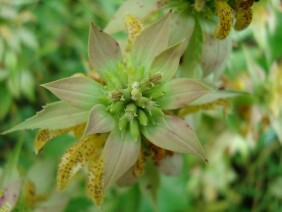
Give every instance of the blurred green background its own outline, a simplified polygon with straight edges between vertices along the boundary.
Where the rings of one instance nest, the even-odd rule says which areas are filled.
[[[227,88],[249,92],[250,95],[239,97],[230,101],[230,111],[224,114],[222,110],[197,112],[197,132],[209,158],[208,165],[191,155],[184,155],[184,166],[180,175],[176,177],[162,176],[157,199],[157,204],[161,211],[282,211],[282,159],[281,155],[282,133],[282,53],[282,7],[279,1],[261,0],[253,9],[254,15],[252,25],[242,32],[232,32],[233,50],[229,63],[222,78]],[[73,75],[75,73],[87,73],[89,69],[87,54],[88,29],[91,19],[103,29],[123,1],[119,0],[83,0],[79,1],[67,0],[0,0],[0,128],[1,132],[31,116],[48,102],[54,101],[55,97],[43,89],[40,84]],[[40,155],[34,155],[33,142],[36,132],[31,130],[0,136],[0,190],[9,188],[11,194],[20,194],[14,211],[94,211],[98,210],[86,196],[83,173],[79,174],[69,188],[64,193],[58,193],[55,188],[56,174],[56,166],[63,153],[75,140],[67,135],[54,139]],[[149,195],[137,185],[127,188],[113,187],[108,193],[103,207],[105,211],[153,211],[154,205]]]

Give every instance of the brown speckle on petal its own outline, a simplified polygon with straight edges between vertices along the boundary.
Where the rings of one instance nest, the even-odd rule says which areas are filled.
[[[104,198],[105,194],[104,189],[104,175],[103,171],[104,169],[103,158],[101,154],[100,157],[96,160],[91,162],[88,166],[88,173],[87,190],[88,194],[93,201],[99,206],[102,205]]]
[[[234,13],[233,9],[229,6],[225,0],[217,0],[216,3],[216,12],[220,19],[220,20],[216,28],[215,33],[216,38],[221,40],[226,38],[229,34],[231,30],[233,22],[234,17]]]

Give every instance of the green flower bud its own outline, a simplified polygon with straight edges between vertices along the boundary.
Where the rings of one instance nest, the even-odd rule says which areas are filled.
[[[147,126],[148,122],[148,118],[145,112],[141,110],[138,110],[138,117],[139,123],[143,126]]]
[[[154,102],[150,100],[151,99],[144,97],[139,98],[137,101],[136,100],[138,106],[144,108],[149,109],[149,111],[154,104]]]
[[[126,107],[125,112],[125,117],[126,117],[128,121],[132,121],[134,118],[135,117],[137,116],[136,111],[137,113],[137,108],[135,104],[131,103],[132,104],[128,104]]]
[[[136,100],[140,98],[141,96],[142,98],[142,94],[140,90],[136,88],[133,88],[131,92],[131,98],[134,100]]]
[[[156,73],[155,73],[149,77],[149,82],[153,84],[155,84],[159,83],[162,78],[162,73],[158,72]]]
[[[128,121],[125,115],[120,119],[119,120],[119,124],[118,122],[119,128],[119,130],[123,131],[124,130],[127,128]]]
[[[137,141],[140,136],[139,129],[138,121],[135,119],[134,119],[130,121],[130,133],[136,142],[136,139]]]
[[[110,112],[115,113],[120,113],[122,110],[123,112],[124,104],[123,102],[115,102],[111,104],[109,108]]]
[[[121,100],[123,96],[123,92],[120,90],[115,90],[110,92],[109,92],[108,96],[111,101],[117,101]]]
[[[140,83],[136,81],[132,83],[131,88],[134,89],[139,89],[140,87]]]

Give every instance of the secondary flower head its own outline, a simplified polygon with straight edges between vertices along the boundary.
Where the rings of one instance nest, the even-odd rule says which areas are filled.
[[[169,115],[174,113],[169,111],[183,107],[207,94],[213,98],[216,92],[199,82],[186,78],[173,79],[183,52],[181,42],[168,46],[169,37],[168,28],[170,15],[168,14],[144,30],[131,41],[130,52],[126,55],[122,55],[118,42],[92,23],[90,27],[89,42],[89,59],[92,66],[98,73],[104,83],[99,83],[88,76],[77,76],[66,78],[43,85],[61,100],[48,105],[35,116],[8,131],[40,128],[35,144],[35,148],[37,152],[51,139],[61,134],[72,131],[80,140],[65,153],[59,165],[58,176],[58,187],[63,190],[69,183],[71,179],[80,168],[86,167],[88,174],[88,193],[97,204],[101,204],[105,189],[118,180],[139,161],[141,153],[153,145],[174,152],[195,154],[206,160],[203,148],[200,144],[196,135],[186,122],[177,116]]]

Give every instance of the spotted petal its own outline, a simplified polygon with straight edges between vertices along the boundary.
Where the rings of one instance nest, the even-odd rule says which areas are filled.
[[[49,141],[56,137],[66,133],[70,131],[72,129],[70,128],[66,128],[68,129],[51,130],[45,129],[39,130],[39,131],[36,136],[36,138],[34,142],[34,149],[36,154],[38,154],[44,147]]]
[[[105,175],[104,182],[105,189],[115,182],[133,166],[137,160],[140,150],[140,141],[136,141],[131,137],[129,133],[122,135],[119,130],[114,130],[109,136],[106,142],[104,149],[104,171]]]
[[[94,105],[98,103],[98,98],[102,94],[101,91],[101,86],[95,81],[89,78],[85,77],[68,77],[70,78],[66,78],[45,84],[41,85],[51,91],[54,94],[59,98],[64,101],[75,107],[83,110],[87,110],[89,109]]]
[[[215,2],[216,12],[220,19],[220,20],[216,28],[215,33],[216,38],[221,40],[226,38],[230,32],[231,30],[234,17],[234,11],[225,0],[218,0],[216,1]]]
[[[164,119],[160,119],[159,122],[152,126],[144,128],[143,133],[146,138],[155,145],[162,148],[175,152],[184,153],[190,153],[195,154],[202,158],[202,159],[207,160],[203,149],[196,135],[192,129],[188,125],[185,121],[175,116],[166,116]]]
[[[101,154],[100,157],[96,160],[90,162],[88,166],[88,171],[87,190],[88,194],[93,201],[98,205],[102,205],[105,193],[104,190],[103,183],[104,177],[104,173],[103,171],[104,167],[103,158]]]
[[[189,79],[185,78],[181,78],[179,79],[174,79],[170,81],[165,85],[165,89],[166,89],[164,98],[162,98],[160,104],[161,104],[163,109],[175,109],[183,107],[205,94],[210,93],[212,90],[199,82]]]
[[[111,36],[104,32],[91,22],[89,37],[88,49],[89,59],[91,65],[100,75],[103,79],[105,68],[109,67],[113,62],[122,58],[121,51],[118,42],[113,38]]]
[[[98,158],[101,153],[101,149],[104,143],[105,139],[105,134],[100,134],[102,135],[93,135],[85,137],[68,149],[63,156],[59,164],[57,176],[57,185],[59,190],[64,190],[69,184],[74,175],[89,161],[92,161]]]

